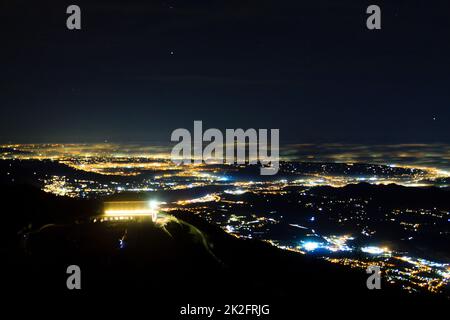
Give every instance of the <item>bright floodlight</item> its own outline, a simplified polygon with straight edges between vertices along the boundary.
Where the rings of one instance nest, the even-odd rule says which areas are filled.
[[[362,247],[361,250],[362,251],[366,253],[373,254],[381,254],[386,252],[387,250],[386,248],[382,248],[374,246],[369,246],[365,247]]]
[[[319,247],[319,244],[316,242],[312,242],[308,241],[308,242],[303,243],[303,245],[302,245],[305,250],[309,251],[313,251]]]
[[[157,211],[159,207],[159,203],[160,204],[158,201],[154,200],[150,200],[148,203],[148,205],[150,209],[150,210]]]
[[[157,217],[158,209],[159,211],[160,202],[155,200],[150,200],[148,204],[151,212],[153,222],[154,221],[156,221]]]

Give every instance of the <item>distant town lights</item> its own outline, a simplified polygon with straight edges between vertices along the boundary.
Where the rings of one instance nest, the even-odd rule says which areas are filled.
[[[363,252],[371,254],[380,254],[387,253],[390,251],[386,248],[382,248],[374,246],[368,246],[366,247],[362,247],[361,250]]]

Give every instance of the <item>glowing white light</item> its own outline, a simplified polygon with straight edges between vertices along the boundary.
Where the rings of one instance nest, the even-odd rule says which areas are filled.
[[[316,242],[304,242],[302,246],[305,250],[309,251],[313,251],[319,247],[319,244]]]
[[[384,253],[388,251],[386,248],[382,248],[374,246],[369,246],[365,247],[362,247],[361,250],[362,251],[366,253],[373,254],[380,254]]]
[[[247,192],[246,190],[238,189],[232,190],[231,189],[223,191],[228,194],[237,195],[241,195]]]
[[[232,233],[235,231],[233,227],[229,225],[227,225],[226,228],[227,232]]]
[[[158,201],[154,200],[150,200],[148,203],[148,205],[150,209],[150,210],[154,211],[158,210],[159,206],[160,203]]]

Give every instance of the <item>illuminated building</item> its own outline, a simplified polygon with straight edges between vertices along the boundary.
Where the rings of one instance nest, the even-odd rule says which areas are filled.
[[[131,217],[144,216],[151,217],[153,221],[156,221],[160,203],[154,200],[150,201],[120,201],[104,202],[104,215],[107,217]]]

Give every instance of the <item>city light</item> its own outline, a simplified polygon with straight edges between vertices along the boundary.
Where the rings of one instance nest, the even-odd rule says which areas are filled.
[[[166,212],[181,211],[195,215],[218,226],[227,233],[237,238],[263,240],[281,249],[304,254],[308,253],[335,263],[343,264],[355,268],[364,268],[382,260],[387,279],[401,283],[408,290],[422,290],[440,292],[450,281],[450,271],[447,263],[426,260],[409,253],[403,244],[416,245],[428,234],[427,224],[444,234],[450,218],[448,208],[438,207],[386,207],[377,203],[380,213],[375,214],[369,210],[376,202],[369,197],[348,194],[340,195],[316,192],[315,187],[324,185],[336,187],[362,183],[375,185],[391,183],[413,187],[423,184],[441,186],[445,185],[450,172],[432,168],[421,168],[417,167],[343,163],[337,164],[308,164],[305,171],[305,164],[294,162],[283,162],[279,170],[288,175],[289,179],[258,180],[257,175],[240,178],[239,172],[244,166],[192,165],[176,166],[171,163],[168,154],[151,155],[141,151],[134,153],[116,153],[117,146],[111,145],[68,146],[56,145],[20,145],[5,147],[5,150],[20,147],[21,153],[4,153],[3,158],[12,162],[5,173],[10,180],[15,177],[14,166],[18,167],[27,160],[37,161],[37,168],[33,170],[33,176],[44,191],[60,196],[76,198],[99,198],[125,192],[129,193],[184,191],[175,193],[172,202],[164,203],[152,197],[144,201],[111,201],[104,204],[103,216],[94,218],[93,222],[122,223],[151,219],[159,225],[165,225],[170,219]],[[396,239],[390,240],[395,251],[375,243],[375,235],[381,241],[379,230],[387,224],[397,228],[403,234]],[[68,167],[68,174],[39,172],[40,161]],[[330,223],[337,224],[344,234],[326,234]],[[101,180],[92,175],[80,174],[78,170],[102,175]],[[284,227],[290,228],[281,236],[277,231]],[[77,169],[77,174],[70,174],[70,169]],[[122,181],[114,176],[127,176]],[[154,175],[143,174],[153,171]]]
[[[303,248],[308,251],[313,251],[317,249],[318,247],[319,249],[319,243],[315,242],[307,241],[309,242],[304,242],[302,245]]]
[[[378,254],[376,255],[387,253],[390,251],[386,248],[382,248],[374,246],[368,246],[366,247],[362,247],[361,250],[363,252],[371,254]]]
[[[237,195],[241,195],[247,192],[246,190],[240,189],[236,189],[232,190],[231,189],[223,191],[228,194]]]

